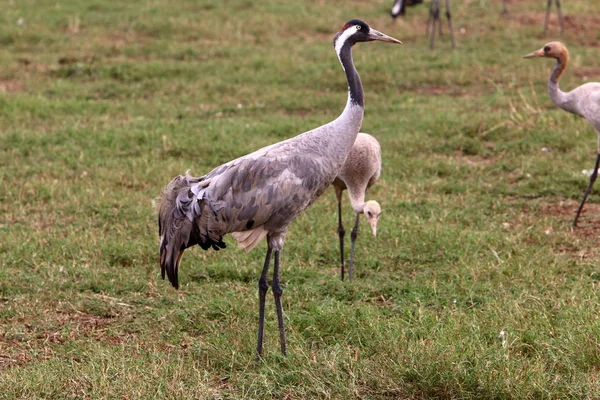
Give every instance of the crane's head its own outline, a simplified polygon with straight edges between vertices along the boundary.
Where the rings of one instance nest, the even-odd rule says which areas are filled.
[[[561,59],[568,58],[568,51],[565,45],[560,42],[556,41],[554,42],[550,42],[546,44],[540,49],[524,56],[524,58],[546,57],[550,58]]]
[[[363,211],[364,214],[368,220],[371,226],[374,238],[376,237],[377,231],[377,226],[378,220],[381,214],[381,208],[378,202],[373,200],[368,200],[365,204]]]
[[[381,41],[401,44],[402,42],[396,39],[386,35],[372,28],[366,23],[360,20],[355,19],[346,23],[340,31],[335,35],[333,44],[339,55],[339,50],[346,44],[353,45],[358,42],[365,42],[378,40]]]

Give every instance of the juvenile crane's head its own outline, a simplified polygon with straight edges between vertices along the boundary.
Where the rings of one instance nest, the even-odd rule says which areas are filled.
[[[524,58],[528,58],[543,57],[553,58],[561,60],[568,59],[569,54],[567,48],[563,43],[555,41],[556,42],[550,42],[545,45],[542,48],[524,56]]]
[[[372,200],[368,200],[365,204],[363,211],[364,214],[371,226],[374,238],[376,237],[377,231],[377,226],[378,220],[381,214],[381,208],[378,202]]]
[[[343,46],[348,43],[351,46],[358,42],[365,42],[378,40],[381,41],[401,44],[402,42],[396,39],[382,33],[372,28],[366,23],[360,20],[355,19],[346,23],[340,31],[335,35],[333,43],[338,55]]]

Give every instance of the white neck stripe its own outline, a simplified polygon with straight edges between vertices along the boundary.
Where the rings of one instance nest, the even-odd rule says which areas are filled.
[[[335,44],[335,50],[338,56],[339,59],[340,57],[340,53],[343,46],[349,37],[356,33],[356,26],[352,26],[343,31],[342,33],[337,39],[336,43]]]

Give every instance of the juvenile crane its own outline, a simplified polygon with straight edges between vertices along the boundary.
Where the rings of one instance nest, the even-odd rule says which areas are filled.
[[[373,136],[365,133],[359,133],[353,146],[341,170],[333,183],[338,205],[338,231],[340,244],[341,262],[341,279],[344,280],[344,240],[345,232],[342,221],[342,192],[347,188],[351,204],[356,214],[355,224],[351,232],[351,253],[349,262],[348,277],[350,281],[353,277],[355,245],[358,233],[360,214],[364,214],[371,225],[373,236],[376,236],[378,219],[381,213],[381,208],[378,202],[371,200],[365,202],[366,191],[379,179],[381,171],[381,151],[379,143]]]
[[[569,53],[565,45],[559,42],[549,42],[542,48],[523,57],[525,58],[544,57],[556,59],[556,64],[549,78],[548,88],[550,97],[554,103],[560,108],[576,115],[583,117],[594,127],[598,134],[598,143],[596,160],[594,168],[590,178],[588,186],[584,193],[583,198],[578,208],[572,224],[576,228],[579,217],[587,198],[591,191],[598,174],[598,168],[600,164],[600,83],[594,82],[584,84],[576,88],[569,92],[564,92],[558,88],[558,82],[560,78],[565,70],[569,60]]]
[[[334,36],[333,45],[346,75],[348,86],[348,96],[345,108],[339,117],[331,122],[287,140],[263,148],[222,165],[202,177],[177,176],[164,188],[159,208],[160,262],[163,280],[166,273],[173,286],[178,288],[178,269],[184,250],[196,244],[206,250],[224,248],[223,236],[230,232],[240,247],[249,252],[266,236],[267,250],[264,265],[258,282],[259,294],[259,319],[257,345],[257,356],[262,355],[265,302],[268,286],[267,277],[272,254],[274,255],[274,267],[272,285],[278,321],[281,350],[286,355],[286,345],[281,297],[283,291],[279,279],[280,257],[289,223],[318,198],[335,179],[353,145],[361,127],[364,111],[363,87],[352,57],[352,46],[357,42],[381,41],[395,43],[401,42],[374,29],[361,20],[351,20]]]

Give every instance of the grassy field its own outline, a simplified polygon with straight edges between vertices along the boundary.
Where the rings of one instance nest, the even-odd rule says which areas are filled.
[[[406,18],[393,24],[388,14],[391,1],[196,0],[192,1],[141,0],[124,2],[3,0],[0,22],[0,399],[82,398],[97,399],[200,398],[529,399],[600,398],[600,200],[593,192],[577,230],[569,227],[594,161],[596,134],[586,122],[553,106],[545,86],[554,61],[520,58],[560,35],[555,13],[548,35],[542,35],[545,1],[511,0],[509,17],[500,16],[502,1],[452,1],[457,47],[453,51],[445,35],[430,52],[424,32],[428,6],[411,7]],[[188,168],[197,176],[233,158],[328,122],[338,116],[346,101],[346,80],[331,45],[334,33],[349,19],[362,18],[375,28],[402,40],[404,45],[358,44],[353,55],[364,84],[366,112],[362,131],[376,135],[383,147],[383,176],[368,196],[379,201],[384,209],[376,240],[364,220],[358,241],[356,274],[353,283],[339,281],[335,197],[331,190],[292,224],[281,260],[289,356],[280,357],[273,298],[268,295],[265,358],[254,361],[258,304],[256,288],[266,245],[244,254],[228,236],[229,249],[217,253],[191,249],[182,260],[179,292],[160,279],[157,229],[152,204],[164,185]],[[565,1],[566,32],[563,38],[573,57],[560,87],[568,90],[588,80],[600,80],[599,1]],[[354,217],[346,200],[346,226],[350,227]]]

